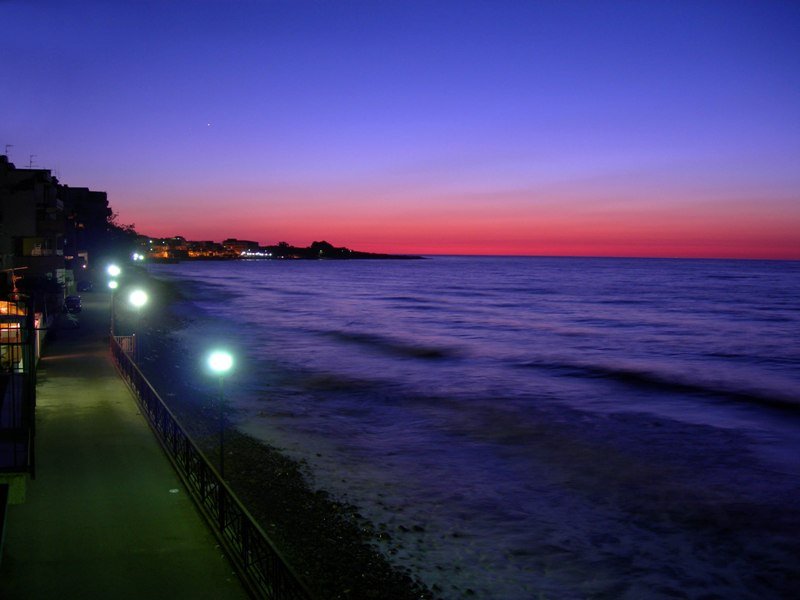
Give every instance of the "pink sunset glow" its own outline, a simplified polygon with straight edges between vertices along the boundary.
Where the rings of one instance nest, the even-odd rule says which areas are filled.
[[[106,191],[120,221],[152,237],[181,235],[192,240],[250,239],[267,245],[281,241],[302,245],[318,240],[365,251],[409,253],[768,258],[800,259],[800,49],[796,32],[798,8],[790,4],[621,6],[614,4],[513,3],[499,8],[481,3],[370,3],[368,8],[342,3],[254,3],[168,2],[140,12],[134,3],[91,3],[94,19],[54,2],[44,10],[22,3],[4,3],[4,19],[11,24],[4,54],[12,93],[0,95],[0,143],[11,143],[11,159],[24,166],[32,154],[38,166],[52,169],[64,183]],[[25,25],[36,21],[41,43],[30,46]],[[61,94],[42,93],[42,81]]]

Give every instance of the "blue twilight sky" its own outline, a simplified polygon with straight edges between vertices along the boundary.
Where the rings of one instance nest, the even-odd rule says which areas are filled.
[[[0,0],[0,145],[9,144],[11,161],[53,169],[66,184],[105,190],[122,223],[134,223],[142,233],[219,240],[228,236],[303,244],[325,237],[338,245],[377,250],[474,253],[800,257],[800,2],[584,2],[327,0],[67,2]]]

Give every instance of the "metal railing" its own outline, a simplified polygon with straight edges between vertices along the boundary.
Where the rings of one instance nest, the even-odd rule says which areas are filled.
[[[120,344],[121,340],[111,335],[111,355],[119,371],[135,394],[141,407],[155,434],[193,498],[229,556],[253,597],[274,600],[310,600],[312,596],[253,518],[221,478],[216,470],[183,429],[177,419]]]

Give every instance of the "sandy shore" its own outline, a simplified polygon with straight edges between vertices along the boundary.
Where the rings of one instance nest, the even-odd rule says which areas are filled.
[[[391,565],[375,544],[389,536],[359,514],[356,507],[337,501],[324,491],[312,489],[308,484],[307,466],[289,458],[276,449],[230,428],[225,431],[225,470],[227,482],[313,593],[321,598],[332,599],[356,598],[397,600],[431,598],[437,597],[409,573]],[[147,283],[158,290],[153,296],[154,303],[140,326],[143,344],[142,369],[192,437],[213,463],[218,464],[218,413],[212,405],[213,395],[209,388],[199,388],[189,383],[209,379],[200,370],[199,363],[193,372],[180,372],[188,368],[185,360],[180,360],[187,352],[171,333],[185,325],[187,316],[180,313],[181,297],[169,282],[155,280]]]

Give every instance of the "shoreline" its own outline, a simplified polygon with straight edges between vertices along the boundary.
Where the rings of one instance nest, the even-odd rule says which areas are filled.
[[[391,600],[434,599],[436,595],[408,570],[391,564],[377,546],[388,534],[360,514],[357,507],[337,500],[325,490],[313,489],[309,482],[309,468],[305,463],[288,457],[277,447],[267,444],[228,426],[225,431],[225,469],[227,482],[293,568],[317,597],[327,599],[384,598]],[[142,277],[155,289],[156,306],[148,313],[154,316],[142,323],[144,348],[141,369],[212,464],[218,464],[218,413],[212,402],[214,395],[211,387],[196,388],[188,383],[207,380],[198,363],[191,373],[180,374],[181,362],[189,353],[172,334],[185,327],[186,315],[179,313],[180,303],[186,300],[172,283],[143,273]]]

